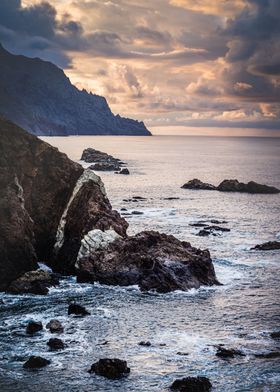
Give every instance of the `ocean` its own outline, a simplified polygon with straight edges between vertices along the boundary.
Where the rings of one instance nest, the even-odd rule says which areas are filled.
[[[223,286],[165,294],[141,293],[137,287],[120,288],[76,283],[74,278],[64,279],[59,288],[52,288],[48,296],[16,295],[0,294],[0,391],[43,392],[71,392],[108,391],[112,392],[137,391],[142,392],[167,391],[174,378],[203,375],[210,378],[215,392],[280,391],[280,369],[279,358],[265,360],[254,355],[280,350],[280,342],[270,337],[271,332],[280,330],[279,293],[280,280],[279,275],[280,251],[254,251],[249,249],[259,243],[280,238],[280,195],[256,195],[180,189],[184,183],[194,178],[217,185],[224,179],[236,179],[246,182],[251,180],[280,188],[280,138],[167,136],[139,137],[79,136],[42,138],[78,162],[84,148],[92,147],[108,153],[126,162],[130,172],[128,176],[99,172],[107,191],[108,196],[114,209],[126,208],[125,214],[138,210],[142,215],[126,215],[129,225],[129,235],[144,230],[156,230],[174,235],[180,239],[191,242],[194,246],[210,250],[218,279]],[[46,344],[51,335],[47,330],[33,337],[25,337],[25,326],[29,319],[41,320],[44,325],[52,318],[58,318],[66,326],[62,337],[67,345],[66,350],[55,352],[48,351]],[[92,363],[103,357],[115,357],[127,360],[132,372],[125,380],[111,381],[86,373]],[[213,219],[223,221],[230,231],[215,236],[203,237],[197,236],[199,229],[189,225],[200,220],[208,221]],[[22,362],[30,355],[40,355],[52,361],[51,366],[35,372],[22,370]],[[67,305],[70,300],[77,300],[90,310],[91,316],[84,318],[68,318]],[[227,360],[215,356],[217,344],[242,350],[247,356]],[[134,196],[146,198],[136,202],[124,201]],[[151,341],[150,347],[138,346],[139,341]]]

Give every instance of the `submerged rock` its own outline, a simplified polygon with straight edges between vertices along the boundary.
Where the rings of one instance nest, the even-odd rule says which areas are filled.
[[[55,338],[50,338],[48,342],[47,341],[47,345],[53,350],[57,350],[62,349],[65,347],[63,341],[61,339]]]
[[[74,314],[77,315],[83,316],[90,315],[90,312],[87,311],[85,307],[76,303],[71,303],[68,308],[68,315]]]
[[[24,363],[23,367],[27,369],[31,369],[40,368],[44,367],[50,364],[50,361],[46,359],[39,356],[32,356]]]
[[[42,330],[43,328],[42,322],[37,322],[32,320],[32,321],[29,322],[26,328],[26,333],[29,334],[33,334]]]
[[[46,328],[50,330],[51,333],[62,333],[64,330],[64,328],[62,324],[59,320],[53,319],[47,323]]]
[[[89,166],[89,169],[96,171],[119,171],[120,169],[120,168],[119,164],[109,163],[96,163],[93,165]]]
[[[182,392],[207,392],[211,390],[212,386],[212,385],[209,379],[205,377],[186,377],[184,378],[175,380],[171,386],[170,389],[175,391]]]
[[[90,371],[89,369],[89,373],[95,373],[95,374],[103,376],[109,379],[119,379],[123,377],[128,375],[130,372],[130,368],[127,367],[127,362],[116,358],[112,359],[104,358],[106,359],[101,359],[97,362],[92,365]]]
[[[256,245],[255,247],[251,248],[251,250],[276,250],[280,249],[280,242],[278,241],[270,241],[268,242],[264,242],[266,243]]]
[[[207,183],[204,183],[198,179],[193,179],[184,184],[181,188],[186,189],[204,190],[216,190],[216,187],[211,184]]]
[[[232,180],[225,180],[220,183],[217,188],[218,191],[225,192],[238,192],[247,193],[268,194],[279,193],[280,191],[280,190],[274,187],[265,185],[259,184],[253,181],[248,182],[247,184],[240,182],[236,179]]]
[[[55,286],[59,284],[58,278],[53,274],[43,270],[37,270],[33,271],[27,272],[17,279],[11,283],[7,289],[8,292],[14,294],[22,294],[27,293],[40,295],[44,295],[48,294],[48,287]]]
[[[121,235],[125,235],[128,224],[117,212],[113,211],[100,178],[92,170],[86,170],[53,147],[18,127],[14,124],[0,117],[0,255],[0,290],[6,290],[10,284],[25,273],[38,268],[38,260],[48,265],[56,272],[71,274],[75,270],[74,265],[84,236],[93,229],[98,229],[103,231],[111,229]],[[39,288],[33,291],[42,293],[48,290]]]
[[[119,238],[109,244],[105,250],[100,250],[94,251],[86,257],[79,260],[76,265],[78,271],[86,271],[91,274],[94,280],[104,284],[125,286],[138,284],[142,291],[155,290],[162,293],[177,290],[187,290],[191,288],[197,288],[203,285],[212,285],[219,284],[217,280],[211,258],[208,250],[201,250],[193,247],[187,242],[181,242],[173,236],[151,231],[144,231],[132,237],[125,238]]]

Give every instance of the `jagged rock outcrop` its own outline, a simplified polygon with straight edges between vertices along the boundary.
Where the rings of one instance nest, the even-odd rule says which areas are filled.
[[[275,194],[280,192],[280,190],[275,187],[261,184],[251,181],[246,184],[238,181],[237,179],[229,180],[223,180],[217,187],[211,184],[204,183],[198,179],[193,179],[184,184],[181,188],[187,189],[206,190],[216,190],[222,192],[238,192],[242,193],[261,194]]]
[[[93,229],[106,230],[113,229],[120,235],[125,235],[128,224],[117,212],[112,210],[103,185],[99,177],[89,170],[85,171],[80,165],[73,162],[55,148],[35,137],[9,121],[0,117],[0,270],[0,290],[5,290],[10,283],[28,271],[38,269],[37,261],[45,262],[57,272],[70,273],[74,271],[74,265],[84,236]]]
[[[175,290],[187,290],[193,288],[197,288],[203,285],[211,286],[219,283],[216,278],[213,264],[208,250],[201,250],[193,247],[187,242],[183,242],[170,235],[162,234],[152,231],[146,231],[138,234],[133,237],[123,238],[118,238],[109,243],[106,249],[102,249],[92,248],[88,255],[79,259],[76,264],[78,272],[88,276],[88,282],[98,281],[103,284],[124,286],[137,284],[142,291],[154,290],[161,292],[169,292]]]
[[[28,131],[37,135],[75,135],[79,134],[96,135],[151,135],[143,122],[121,117],[112,113],[105,98],[76,88],[66,76],[62,70],[53,64],[37,58],[30,58],[19,55],[14,55],[5,50],[0,43],[0,113]]]

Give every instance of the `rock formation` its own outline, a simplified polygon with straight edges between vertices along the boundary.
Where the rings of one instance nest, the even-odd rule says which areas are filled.
[[[193,179],[184,184],[181,188],[187,189],[206,190],[216,190],[222,192],[238,192],[242,193],[261,194],[272,194],[279,193],[280,190],[272,186],[265,185],[257,183],[253,181],[248,182],[247,184],[240,182],[236,179],[232,180],[223,180],[217,187],[211,184],[205,183],[197,179]]]
[[[191,288],[197,288],[203,285],[210,285],[218,284],[215,274],[214,268],[208,250],[200,250],[193,247],[187,242],[182,242],[172,236],[151,231],[149,232],[141,232],[133,237],[112,239],[106,249],[100,249],[92,248],[86,256],[81,255],[76,264],[78,271],[88,275],[89,281],[98,281],[104,284],[113,285],[133,285],[138,284],[142,291],[155,290],[159,292],[167,292],[175,290],[187,290]]]
[[[117,212],[113,211],[100,178],[91,171],[83,169],[80,165],[73,162],[55,148],[23,130],[4,118],[0,118],[0,260],[0,290],[5,290],[16,279],[26,272],[38,269],[37,261],[45,262],[57,272],[70,273],[74,271],[74,265],[80,249],[82,239],[93,229],[105,230],[113,230],[120,235],[125,235],[128,224]]]
[[[89,369],[89,373],[94,373],[98,375],[100,375],[109,379],[119,379],[123,377],[128,375],[130,373],[130,369],[131,368],[127,367],[127,362],[123,360],[121,360],[117,358],[109,359],[111,358],[104,358],[93,364],[92,365],[90,371]]]
[[[36,135],[76,135],[80,134],[93,135],[151,135],[142,121],[141,122],[115,115],[111,111],[105,98],[77,88],[71,83],[62,70],[53,64],[40,59],[14,55],[8,52],[0,44],[0,113],[25,129]]]
[[[263,251],[272,250],[276,250],[280,249],[280,241],[269,241],[262,244],[259,244],[252,248],[250,249],[253,250],[265,250]]]

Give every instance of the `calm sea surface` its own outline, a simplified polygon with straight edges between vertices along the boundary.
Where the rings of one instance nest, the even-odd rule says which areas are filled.
[[[120,392],[164,392],[175,378],[191,375],[205,375],[213,382],[213,391],[221,392],[254,391],[280,391],[280,359],[259,359],[253,355],[280,350],[280,342],[270,337],[271,332],[280,330],[279,285],[280,251],[250,251],[251,246],[266,241],[280,239],[280,195],[254,195],[185,190],[180,188],[189,179],[198,178],[216,185],[224,179],[235,178],[246,182],[252,180],[280,188],[280,139],[266,138],[241,138],[166,136],[148,137],[93,137],[43,138],[67,154],[72,159],[78,161],[84,148],[92,147],[111,154],[125,161],[131,173],[128,177],[109,173],[100,173],[113,207],[119,210],[124,207],[130,212],[136,210],[145,214],[126,217],[130,224],[129,233],[152,229],[172,234],[183,240],[190,241],[194,246],[210,249],[217,275],[223,286],[161,295],[143,294],[136,287],[122,288],[83,284],[76,284],[73,278],[65,279],[59,288],[51,289],[48,297],[0,295],[0,391],[43,392],[84,392],[97,391]],[[51,336],[46,330],[32,337],[25,337],[25,326],[29,319],[41,320],[45,325],[52,317],[63,321],[66,330],[61,337],[67,344],[65,351],[49,352],[46,343]],[[127,360],[131,370],[129,377],[120,381],[111,381],[86,373],[92,363],[103,357],[119,357]],[[196,228],[189,226],[193,222],[210,219],[226,220],[231,231],[215,237],[198,237]],[[51,360],[51,366],[34,372],[23,370],[22,365],[29,355],[40,355]],[[222,360],[215,356],[217,343],[242,350],[248,355],[228,360]],[[67,317],[67,308],[69,300],[78,300],[91,311],[91,316],[84,318]],[[122,201],[133,196],[141,196],[148,199],[134,203]],[[140,347],[137,343],[144,340],[152,343],[151,347]],[[165,200],[171,197],[180,198],[175,200]]]

